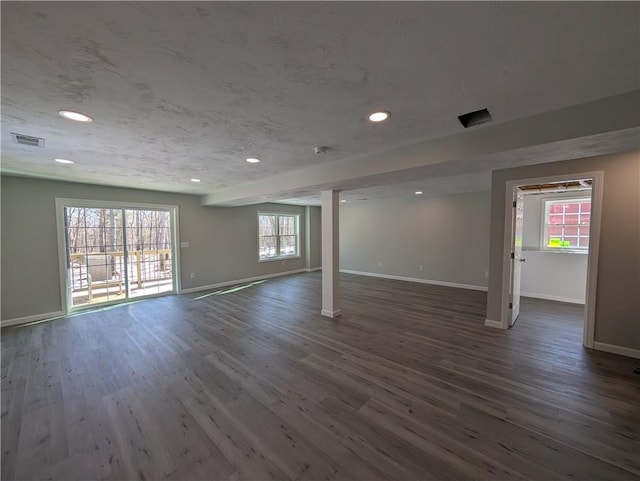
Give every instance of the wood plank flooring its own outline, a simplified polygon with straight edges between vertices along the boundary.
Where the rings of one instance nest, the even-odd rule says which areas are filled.
[[[159,298],[25,327],[2,330],[2,480],[134,480],[394,480],[595,479],[628,480],[640,478],[640,376],[632,374],[637,360],[582,349],[581,307],[524,298],[521,316],[514,328],[506,332],[484,327],[486,293],[348,275],[341,275],[343,317],[334,321],[320,316],[320,272],[273,279],[241,289],[227,289],[197,300],[202,293]]]

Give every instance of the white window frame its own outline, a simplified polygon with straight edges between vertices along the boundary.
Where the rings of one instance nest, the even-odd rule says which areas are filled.
[[[65,234],[64,211],[66,207],[100,208],[156,210],[169,211],[171,218],[171,237],[173,252],[174,266],[172,263],[173,290],[154,295],[145,296],[137,299],[143,299],[181,293],[181,274],[179,224],[179,205],[154,204],[113,201],[101,201],[90,199],[57,198],[55,200],[56,222],[61,298],[62,309],[65,314],[79,311],[105,307],[120,304],[120,301],[99,303],[99,306],[89,305],[73,306],[71,299],[71,292],[68,285],[67,270],[67,250]]]
[[[301,257],[300,252],[300,215],[293,213],[271,212],[258,212],[257,219],[257,254],[259,262],[266,262],[289,259]],[[276,252],[280,253],[280,243],[279,222],[279,217],[293,217],[295,220],[295,230],[296,246],[295,253],[291,254],[283,255],[278,254],[278,255],[271,257],[260,257],[260,242],[261,238],[260,233],[260,216],[276,216]]]
[[[548,222],[550,206],[552,204],[564,203],[562,204],[588,201],[592,203],[591,195],[583,195],[581,196],[550,196],[543,198],[543,208],[541,214],[540,247],[542,251],[567,253],[572,254],[585,254],[589,252],[589,247],[551,247],[546,243],[548,228]],[[590,215],[592,215],[593,205],[591,207]],[[589,229],[591,230],[591,223],[590,221]],[[579,227],[581,225],[577,224],[575,225]]]

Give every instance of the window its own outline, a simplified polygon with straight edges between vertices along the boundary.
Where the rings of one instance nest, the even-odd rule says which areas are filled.
[[[589,244],[589,235],[591,211],[591,198],[578,198],[577,199],[545,200],[545,211],[543,231],[543,248],[550,250],[559,250],[563,249],[587,251]]]
[[[175,292],[177,276],[175,261],[175,222],[177,206],[136,204],[116,202],[57,198],[56,203],[63,302],[65,311],[81,309],[103,303],[116,304],[133,298]]]
[[[272,214],[258,213],[258,230],[259,244],[258,248],[259,260],[265,260],[299,256],[298,243],[298,215]]]

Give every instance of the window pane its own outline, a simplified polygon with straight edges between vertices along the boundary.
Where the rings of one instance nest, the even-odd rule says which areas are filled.
[[[569,215],[565,215],[565,219],[564,224],[567,225],[577,225],[578,223],[578,215],[576,214],[571,214]]]
[[[564,217],[562,214],[558,215],[551,214],[549,217],[549,224],[563,224]]]
[[[286,235],[295,235],[295,216],[279,216],[279,226],[280,230],[279,233],[281,236]]]
[[[277,216],[273,215],[259,215],[259,236],[273,236],[277,235],[276,224],[276,220]]]
[[[551,203],[550,206],[549,213],[552,214],[561,214],[564,212],[563,207],[564,206],[560,203]]]
[[[587,202],[582,202],[581,205],[581,212],[585,212],[590,213],[591,203],[590,201]]]
[[[585,225],[589,225],[590,223],[590,214],[581,214],[580,217],[580,224]]]
[[[280,236],[280,255],[296,255],[296,236]]]
[[[589,238],[587,237],[580,237],[579,242],[579,247],[584,248],[588,248],[589,244]]]
[[[589,236],[590,228],[589,226],[583,226],[579,227],[579,235],[583,237],[587,237]]]
[[[261,258],[276,257],[276,236],[267,236],[265,237],[260,237],[259,253],[259,257]]]
[[[579,211],[579,203],[569,203],[565,204],[565,213],[578,213]]]
[[[579,231],[579,227],[575,226],[568,226],[564,228],[565,237],[566,236],[577,236]]]
[[[560,226],[549,226],[548,229],[548,235],[553,237],[554,236],[561,236],[563,228]]]
[[[563,247],[577,247],[578,245],[578,238],[573,236],[565,236],[564,238]],[[568,245],[566,245],[567,243],[568,241]]]

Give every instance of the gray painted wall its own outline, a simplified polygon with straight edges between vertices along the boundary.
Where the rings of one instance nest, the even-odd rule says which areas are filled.
[[[585,300],[587,268],[587,255],[583,254],[541,250],[541,236],[545,199],[573,198],[591,195],[590,191],[585,192],[571,192],[563,195],[559,194],[547,195],[525,195],[524,200],[523,255],[526,261],[522,266],[521,281],[521,294],[525,296],[584,304]]]
[[[340,269],[486,287],[488,282],[485,274],[488,270],[490,198],[490,192],[477,192],[431,198],[411,195],[408,199],[371,201],[351,205],[345,204],[340,207]]]
[[[640,350],[640,151],[621,154],[599,156],[495,171],[492,176],[490,270],[487,318],[491,320],[499,320],[502,301],[501,279],[503,266],[503,248],[506,182],[513,180],[596,171],[604,171],[601,235],[598,271],[595,322],[595,341]]]
[[[55,204],[56,197],[155,204],[179,205],[179,240],[189,242],[190,247],[180,249],[182,289],[186,289],[240,279],[305,268],[305,207],[277,204],[265,204],[235,208],[204,207],[200,205],[200,197],[194,196],[14,177],[1,176],[1,252],[2,266],[1,273],[2,319],[7,320],[61,310]],[[268,211],[300,214],[301,257],[284,261],[257,262],[257,211]],[[318,215],[314,213],[310,218],[319,225],[311,230],[316,238],[320,228]],[[314,237],[311,259],[316,263],[318,254],[313,248],[318,242]],[[195,280],[189,277],[190,272],[195,272]]]

